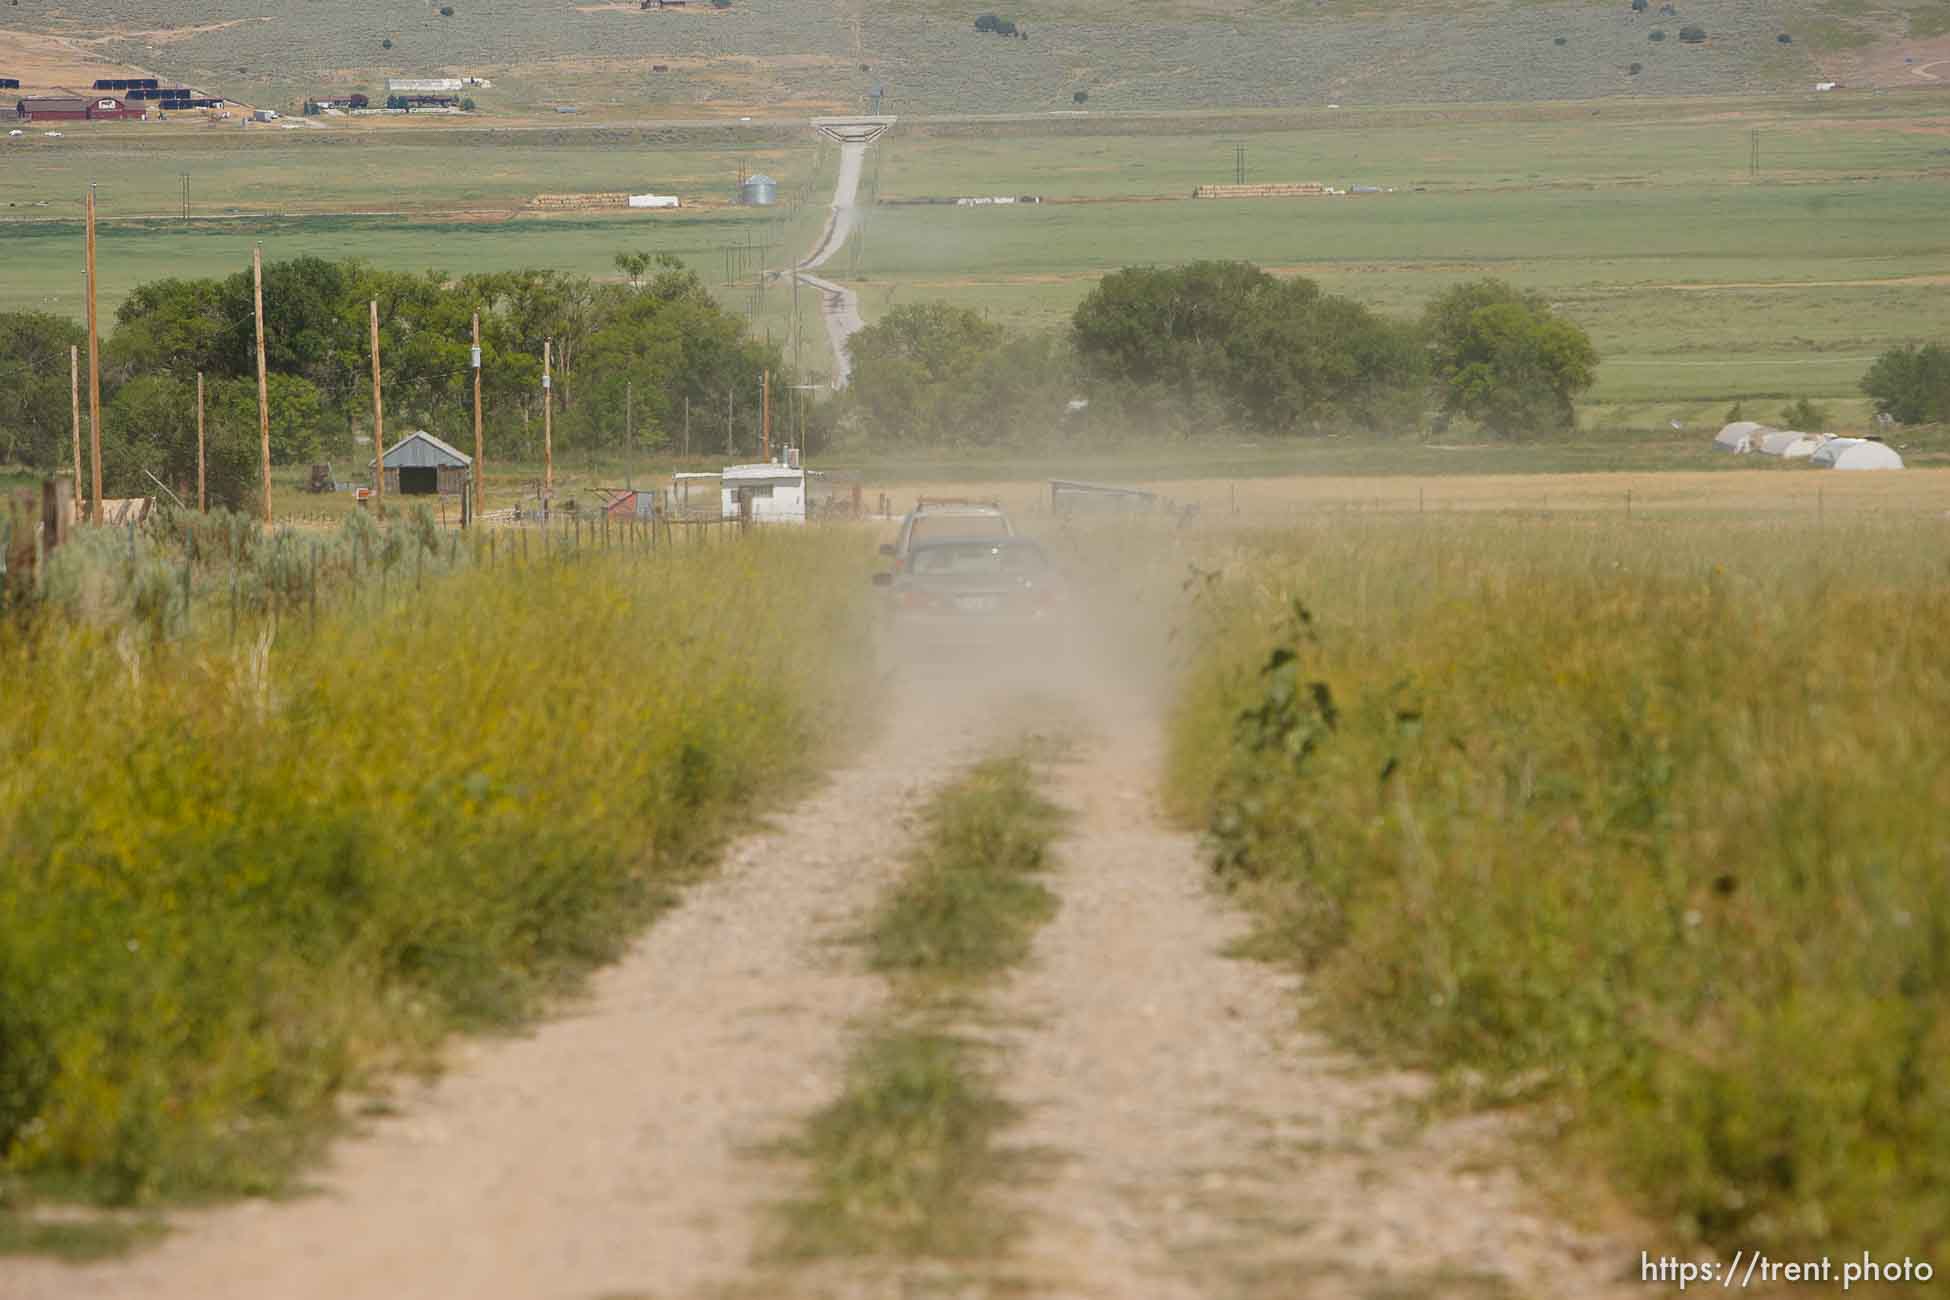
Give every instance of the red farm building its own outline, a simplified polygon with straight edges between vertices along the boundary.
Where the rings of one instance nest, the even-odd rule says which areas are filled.
[[[16,118],[39,122],[139,119],[145,117],[145,109],[138,107],[130,107],[120,98],[110,95],[61,95],[29,97],[18,100],[15,109]]]

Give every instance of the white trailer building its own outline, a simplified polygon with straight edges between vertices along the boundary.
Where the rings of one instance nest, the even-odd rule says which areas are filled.
[[[751,518],[758,523],[805,523],[807,516],[807,472],[801,467],[778,463],[761,463],[725,467],[721,474],[722,518],[734,519],[744,518],[745,502],[749,500]]]

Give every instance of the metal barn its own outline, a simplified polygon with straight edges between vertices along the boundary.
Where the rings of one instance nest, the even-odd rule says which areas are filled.
[[[471,458],[423,429],[404,438],[384,453],[384,488],[387,493],[402,495],[459,495],[465,492],[470,478]]]

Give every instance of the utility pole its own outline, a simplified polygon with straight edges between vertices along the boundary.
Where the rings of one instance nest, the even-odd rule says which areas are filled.
[[[725,452],[728,458],[734,453],[734,432],[735,386],[727,388],[727,415]]]
[[[260,432],[262,509],[264,522],[268,525],[273,522],[271,494],[272,490],[268,408],[268,390],[263,309],[261,244],[254,244],[253,257],[254,304],[256,333],[256,360]]]
[[[197,373],[197,390],[198,504],[198,513],[207,513],[205,434],[205,392],[203,371]]]
[[[770,438],[771,414],[769,395],[769,371],[763,371],[761,378],[761,427],[762,449],[761,460],[767,462],[771,460]]]
[[[553,475],[552,442],[552,339],[545,339],[543,386],[544,410],[544,443],[545,465],[543,497],[545,504],[552,498]]]
[[[633,461],[635,452],[633,429],[633,381],[626,379],[626,444]]]
[[[186,225],[190,222],[191,189],[191,175],[188,171],[182,174],[182,187],[183,219]]]
[[[473,341],[471,355],[473,374],[474,433],[473,496],[473,514],[478,519],[484,503],[484,453],[481,393],[482,371],[482,357],[479,312],[473,314]]]
[[[690,454],[690,398],[687,393],[684,400],[683,455],[688,458]]]
[[[375,513],[383,513],[384,472],[383,415],[379,322],[376,298],[369,301],[371,365],[372,369],[374,472],[373,485]]]
[[[78,498],[81,492],[83,482],[82,475],[80,403],[79,392],[79,346],[71,346],[70,352],[71,368],[71,392],[73,467],[74,487]],[[77,499],[77,519],[79,503]]]
[[[90,396],[89,401],[92,467],[91,520],[98,526],[104,522],[102,465],[101,457],[99,343],[97,320],[96,247],[96,187],[90,185],[87,198],[85,247],[87,280],[86,320],[89,355]]]

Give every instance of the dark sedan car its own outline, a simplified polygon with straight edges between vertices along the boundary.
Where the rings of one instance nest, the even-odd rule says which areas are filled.
[[[1022,537],[938,539],[914,545],[901,572],[876,574],[875,583],[889,591],[891,621],[898,632],[938,631],[952,638],[961,632],[976,634],[985,629],[1029,631],[1054,627],[1065,621],[1069,604],[1068,588],[1038,543]]]

